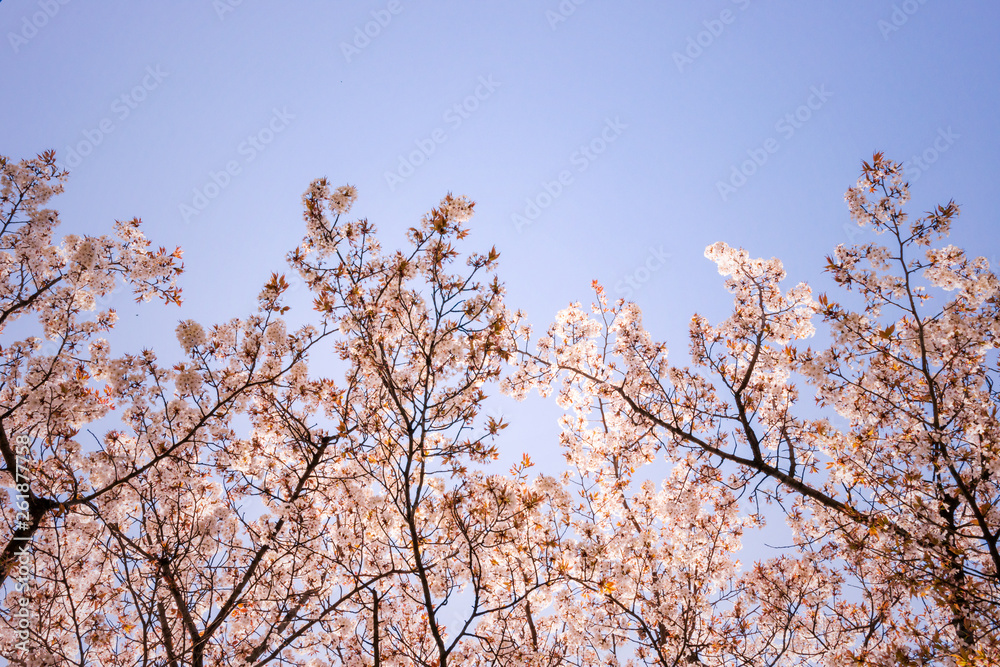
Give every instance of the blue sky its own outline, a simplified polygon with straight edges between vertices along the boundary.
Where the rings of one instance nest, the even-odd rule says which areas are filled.
[[[590,280],[600,279],[612,297],[629,295],[643,307],[647,326],[684,361],[688,320],[695,310],[719,320],[730,304],[714,266],[701,253],[719,239],[759,256],[783,258],[791,281],[807,280],[820,292],[831,288],[821,259],[837,244],[866,239],[853,233],[843,196],[875,149],[909,164],[915,214],[953,198],[964,207],[953,241],[997,263],[1000,159],[997,123],[1000,5],[990,2],[947,3],[940,0],[807,2],[732,0],[690,3],[569,0],[309,2],[269,3],[229,0],[157,3],[67,0],[1,0],[2,153],[18,159],[52,147],[72,170],[65,193],[56,200],[66,232],[105,234],[114,220],[141,216],[154,243],[185,248],[183,310],[150,304],[137,309],[124,291],[112,299],[123,317],[115,339],[119,350],[152,346],[168,357],[179,353],[172,332],[178,319],[191,317],[207,323],[250,313],[259,288],[303,234],[300,195],[317,176],[358,186],[357,214],[377,224],[387,249],[403,244],[403,233],[450,190],[478,201],[469,250],[497,247],[511,305],[522,308],[540,329],[569,301],[590,299]]]

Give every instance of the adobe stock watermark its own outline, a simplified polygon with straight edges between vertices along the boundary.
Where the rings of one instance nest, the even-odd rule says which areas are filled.
[[[905,0],[899,4],[893,4],[891,13],[888,20],[881,19],[877,22],[877,26],[882,35],[884,40],[888,41],[891,34],[901,29],[920,8],[928,0]]]
[[[956,142],[961,137],[953,131],[951,125],[946,128],[938,128],[937,134],[933,141],[923,150],[902,163],[903,175],[908,184],[912,185],[938,161],[942,155],[948,151]],[[849,241],[853,243],[867,232],[867,227],[862,227],[853,222],[845,222],[842,227]]]
[[[413,175],[420,166],[427,162],[436,151],[438,147],[449,139],[448,131],[438,126],[425,137],[414,141],[416,148],[405,155],[399,154],[396,171],[384,171],[384,177],[391,192]],[[489,99],[502,84],[494,79],[492,75],[478,77],[478,84],[472,93],[446,109],[442,115],[442,119],[452,131],[456,130],[480,108],[481,103]]]
[[[363,27],[355,27],[353,40],[349,43],[342,41],[339,46],[342,53],[348,63],[370,45],[372,40],[376,39],[391,22],[393,17],[401,13],[404,9],[398,0],[390,0],[384,9],[375,10],[371,11],[372,20],[365,23]]]
[[[16,493],[14,505],[15,513],[14,534],[11,539],[19,543],[16,555],[16,566],[11,569],[10,575],[14,582],[13,593],[18,595],[15,609],[10,612],[16,623],[16,637],[18,641],[15,645],[23,658],[27,652],[32,618],[31,601],[28,594],[34,575],[34,563],[28,548],[30,537],[23,535],[32,527],[29,511],[30,481],[22,472],[23,467],[30,459],[31,438],[23,434],[15,436],[15,465],[13,473]]]
[[[253,161],[288,127],[295,116],[289,113],[286,108],[279,109],[274,108],[268,122],[256,132],[246,137],[236,148],[236,153],[242,159],[230,159],[220,171],[209,171],[208,180],[203,186],[194,188],[190,202],[179,203],[179,212],[185,222],[189,222],[191,218],[198,215],[206,209],[211,201],[217,198],[231,183],[233,178],[242,173],[243,167]]]
[[[905,178],[911,184],[915,183],[940,157],[944,153],[948,151],[961,136],[952,131],[951,125],[946,128],[939,128],[938,133],[932,144],[925,149],[918,155],[914,155],[908,160],[904,161],[902,165]]]
[[[787,141],[812,118],[814,113],[823,107],[832,95],[823,84],[818,87],[812,86],[806,102],[777,120],[773,127],[781,138],[769,137],[758,147],[747,150],[748,158],[737,165],[732,165],[728,180],[717,180],[716,187],[724,203],[729,197],[746,184],[751,177],[780,149],[782,140]]]
[[[560,24],[568,20],[576,11],[578,7],[586,2],[586,0],[561,0],[555,10],[546,10],[545,17],[552,31],[555,31]]]
[[[559,171],[554,181],[541,181],[541,191],[532,197],[526,198],[524,210],[511,214],[511,219],[520,234],[525,227],[534,223],[545,209],[549,208],[575,180],[573,170],[567,168]],[[605,120],[604,126],[598,135],[585,144],[581,145],[569,157],[569,163],[577,173],[582,173],[617,140],[628,126],[617,117]]]
[[[236,10],[236,8],[242,4],[244,0],[213,0],[212,5],[220,21],[225,19],[226,15]]]
[[[645,284],[649,282],[654,274],[667,266],[671,255],[663,250],[663,245],[658,245],[650,249],[642,263],[615,283],[615,292],[626,299],[631,299]]]
[[[110,111],[113,115],[101,119],[93,129],[86,129],[82,131],[83,138],[74,144],[66,146],[65,156],[59,164],[60,169],[76,168],[116,129],[117,125],[127,119],[136,108],[148,98],[149,94],[160,86],[169,73],[157,66],[146,66],[145,74],[139,83],[130,90],[117,97],[110,105]]]
[[[683,52],[675,51],[671,54],[679,72],[683,73],[686,66],[691,65],[704,53],[706,49],[710,48],[723,33],[727,26],[734,23],[738,15],[728,8],[721,11],[717,18],[704,20],[702,23],[704,30],[699,31],[696,35],[688,37],[686,46]],[[740,11],[744,11],[750,4],[752,0],[730,0],[736,5]]]
[[[22,18],[20,29],[17,33],[8,31],[8,40],[15,54],[32,39],[57,15],[63,5],[67,4],[72,0],[38,0],[37,5],[40,10]]]

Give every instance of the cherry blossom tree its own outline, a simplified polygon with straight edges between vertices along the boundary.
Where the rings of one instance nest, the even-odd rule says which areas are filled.
[[[61,370],[29,385],[18,365],[7,371],[8,406],[3,426],[15,443],[26,442],[22,459],[10,458],[4,472],[12,483],[21,474],[29,491],[33,525],[8,529],[13,549],[30,536],[28,567],[11,560],[30,575],[8,590],[3,652],[23,664],[100,665],[329,664],[518,664],[523,644],[528,595],[557,575],[545,565],[546,525],[533,516],[540,503],[522,467],[509,476],[485,473],[481,465],[498,455],[490,440],[506,425],[481,415],[485,391],[514,351],[516,316],[505,309],[498,280],[478,277],[494,266],[498,253],[466,256],[467,271],[451,273],[473,203],[450,195],[410,233],[411,251],[384,255],[367,221],[339,222],[354,201],[354,189],[315,182],[304,196],[307,237],[288,259],[315,297],[315,321],[290,332],[285,324],[287,279],[277,274],[263,287],[255,315],[208,327],[186,319],[176,330],[186,360],[165,369],[151,351],[115,359],[97,334],[113,325],[113,311],[96,315],[103,328],[67,318],[48,338],[73,339],[41,362]],[[58,283],[49,275],[69,275],[63,308],[76,317],[88,307],[86,285],[112,289],[114,273],[178,300],[171,281],[179,252],[153,254],[159,273],[137,270],[115,258],[123,250],[104,239],[88,242],[109,247],[106,262],[85,264],[94,275],[74,273],[82,241],[70,236],[59,249],[45,235],[36,244],[54,267],[19,280],[40,293]],[[46,200],[45,180],[60,179],[50,156],[10,169],[9,185],[19,191],[13,202]],[[342,381],[310,372],[308,362],[318,351],[345,371]],[[117,418],[117,426],[87,445],[72,439],[89,423]],[[37,365],[38,338],[11,346],[21,367]],[[55,213],[17,203],[28,212],[22,228],[34,234],[36,219],[55,220]],[[54,319],[39,297],[21,297],[45,319]],[[24,625],[13,612],[19,605],[33,612]],[[24,240],[10,240],[6,247],[26,251]]]
[[[1000,639],[1000,448],[997,414],[998,279],[985,262],[941,242],[959,211],[952,201],[911,222],[903,208],[909,197],[900,166],[877,153],[846,197],[853,218],[888,241],[837,248],[826,267],[849,300],[841,304],[801,283],[785,291],[783,265],[717,243],[706,250],[734,295],[734,313],[718,326],[697,315],[691,321],[691,367],[670,365],[666,347],[645,331],[637,305],[620,301],[610,306],[600,286],[590,314],[576,303],[562,313],[533,349],[522,347],[519,369],[506,388],[520,398],[531,388],[556,393],[564,409],[563,444],[572,469],[562,483],[580,488],[572,529],[580,540],[566,545],[575,559],[566,576],[591,602],[583,642],[610,636],[636,644],[638,657],[650,664],[998,664]],[[765,503],[776,503],[792,528],[795,549],[738,572],[735,563],[741,532],[765,520]],[[807,346],[819,318],[830,341],[822,350]],[[664,461],[669,473],[642,480],[642,469]],[[813,389],[819,409],[800,407],[800,390]],[[603,658],[616,665],[613,648],[606,640]]]
[[[151,250],[136,221],[117,224],[118,238],[68,236],[55,244],[56,212],[42,208],[64,179],[47,154],[17,163],[3,158],[0,429],[5,607],[0,616],[0,653],[16,665],[421,665],[996,665],[1000,620],[997,402],[997,278],[983,261],[941,243],[958,211],[952,202],[908,223],[901,168],[877,154],[847,198],[852,217],[889,241],[836,249],[826,268],[845,294],[840,303],[801,284],[785,289],[782,265],[718,243],[707,250],[734,296],[733,314],[720,324],[692,318],[689,367],[669,364],[666,346],[644,329],[638,305],[608,301],[599,285],[590,311],[575,303],[534,343],[520,313],[507,308],[496,272],[498,252],[462,253],[474,203],[449,194],[407,234],[405,250],[385,252],[368,220],[347,220],[357,192],[317,179],[302,197],[306,235],[287,261],[312,300],[305,314],[285,275],[272,274],[250,316],[208,326],[186,319],[176,326],[182,361],[161,365],[149,349],[114,357],[102,334],[114,326],[114,311],[96,309],[122,281],[139,297],[179,302],[180,251]],[[536,472],[527,453],[507,472],[495,469],[504,422],[486,415],[489,394],[498,388],[521,399],[533,388],[561,406],[563,470]],[[744,548],[766,540],[761,531],[784,518],[791,543],[779,551]],[[815,393],[815,407],[799,400],[803,389]],[[807,345],[819,326],[826,342]]]
[[[0,332],[8,333],[19,324],[33,325],[37,335],[5,343],[0,354],[0,450],[3,456],[5,478],[11,481],[20,469],[33,480],[14,517],[6,497],[1,497],[8,530],[0,560],[0,583],[9,575],[20,542],[32,539],[44,519],[95,499],[116,485],[115,471],[105,471],[96,481],[88,469],[93,462],[74,438],[82,425],[99,419],[110,412],[112,399],[122,397],[125,385],[96,390],[89,381],[111,363],[142,374],[142,360],[133,358],[111,361],[107,347],[94,336],[111,328],[116,320],[114,310],[101,310],[90,319],[81,318],[112,292],[121,278],[131,284],[139,301],[158,296],[179,304],[180,293],[172,281],[181,270],[180,252],[151,251],[137,220],[116,223],[117,238],[67,236],[58,247],[51,238],[58,223],[57,212],[43,207],[50,198],[61,191],[65,174],[57,170],[52,152],[16,163],[0,156],[0,215],[3,225],[0,247],[1,274],[0,287]]]
[[[312,338],[280,336],[273,302],[263,298],[260,315],[212,328],[210,338],[198,323],[182,322],[177,335],[192,361],[163,369],[149,350],[112,358],[108,343],[98,335],[115,325],[114,309],[101,310],[86,318],[124,279],[141,301],[157,296],[179,304],[180,251],[151,250],[136,221],[115,224],[118,238],[66,236],[59,246],[52,239],[59,217],[43,205],[61,190],[65,174],[57,171],[53,153],[30,161],[2,160],[3,270],[2,324],[6,335],[17,325],[32,335],[3,345],[0,429],[4,481],[18,492],[0,497],[7,522],[1,574],[7,578],[16,565],[19,579],[8,590],[2,653],[29,664],[133,664],[128,656],[141,655],[144,662],[163,654],[176,663],[168,616],[186,620],[187,609],[172,605],[184,598],[178,580],[197,573],[178,571],[172,563],[182,552],[211,550],[210,540],[198,538],[214,520],[222,532],[232,532],[232,516],[221,522],[219,483],[206,470],[206,448],[225,448],[235,436],[230,424],[236,414],[246,414],[255,392],[295,373]],[[78,437],[88,424],[117,424],[92,443]],[[211,631],[189,637],[197,645]],[[236,603],[227,600],[222,609],[228,614]],[[188,596],[203,605],[204,599],[194,592]],[[185,534],[183,544],[170,537]]]

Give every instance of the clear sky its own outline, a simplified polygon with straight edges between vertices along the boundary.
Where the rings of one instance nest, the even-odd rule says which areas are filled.
[[[688,320],[696,309],[717,321],[731,305],[713,265],[702,257],[705,246],[721,240],[759,256],[783,258],[791,280],[809,280],[819,291],[830,290],[821,259],[837,244],[855,240],[843,196],[875,149],[909,165],[915,213],[953,198],[963,207],[954,242],[997,261],[1000,205],[1000,135],[997,131],[1000,3],[905,0],[638,2],[531,0],[330,2],[1,0],[0,111],[1,152],[16,159],[52,148],[72,171],[65,192],[57,201],[66,232],[105,234],[114,220],[141,216],[154,243],[185,248],[184,307],[134,306],[125,291],[112,298],[123,319],[115,339],[119,351],[147,346],[177,355],[173,332],[177,319],[191,317],[207,323],[250,313],[259,288],[303,234],[300,194],[316,176],[358,186],[357,214],[378,225],[386,249],[403,244],[403,232],[450,190],[478,201],[469,250],[497,247],[511,305],[524,308],[538,329],[571,300],[589,300],[591,279],[601,280],[612,297],[630,296],[644,308],[647,326],[684,361]]]

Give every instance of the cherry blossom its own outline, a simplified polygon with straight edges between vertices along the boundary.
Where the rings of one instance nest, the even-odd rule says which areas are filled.
[[[687,359],[677,366],[633,302],[610,301],[596,282],[594,304],[570,303],[539,336],[506,304],[497,251],[467,252],[475,203],[449,193],[408,232],[401,249],[384,250],[374,223],[349,217],[359,192],[318,178],[302,195],[305,237],[286,259],[309,292],[304,309],[285,275],[275,272],[259,290],[254,311],[226,322],[178,322],[176,350],[114,350],[104,336],[117,322],[107,297],[127,284],[137,299],[179,303],[180,250],[153,249],[137,220],[115,223],[115,236],[56,236],[59,214],[44,207],[66,179],[48,153],[19,163],[0,157],[0,336],[0,420],[3,610],[0,616],[0,653],[13,665],[555,666],[993,665],[1000,662],[1000,429],[997,422],[998,279],[987,263],[944,241],[959,212],[951,202],[911,221],[904,210],[910,196],[899,165],[877,153],[845,196],[849,214],[885,242],[836,247],[825,266],[841,300],[788,281],[783,265],[720,242],[707,247],[734,305],[723,322],[691,317]],[[559,442],[514,442],[489,407],[497,390],[523,400],[534,390],[561,408]],[[542,445],[559,449],[564,466],[540,465],[530,455]],[[503,449],[521,456],[509,469],[496,463]]]

